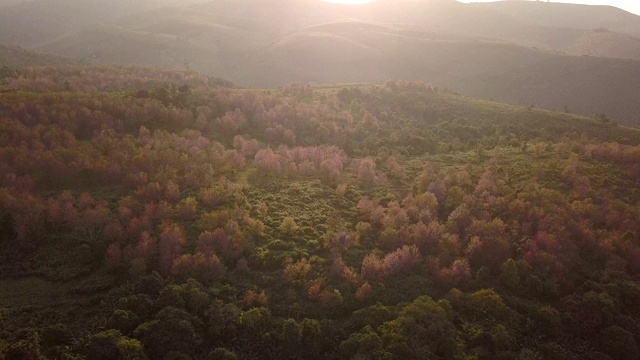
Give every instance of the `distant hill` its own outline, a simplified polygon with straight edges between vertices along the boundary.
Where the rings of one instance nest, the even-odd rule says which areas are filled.
[[[79,4],[71,0],[60,0],[55,10],[44,15],[52,2],[38,1],[8,7],[0,13],[0,41],[14,41],[39,51],[106,63],[145,65],[197,70],[209,75],[228,79],[242,86],[279,86],[290,82],[329,83],[384,81],[391,79],[421,80],[440,87],[446,87],[474,96],[579,113],[590,116],[600,112],[626,124],[638,124],[639,103],[640,41],[640,17],[612,7],[605,7],[518,1],[464,4],[453,1],[401,1],[381,0],[365,5],[347,6],[312,0],[222,0],[190,5],[169,0],[147,0],[135,3],[90,1]],[[69,21],[62,21],[75,6],[80,16]]]
[[[258,33],[264,36],[284,36],[305,27],[338,20],[355,19],[365,22],[383,23],[434,31],[451,31],[466,35],[487,36],[532,46],[570,52],[579,55],[596,53],[584,45],[584,38],[596,32],[609,31],[608,42],[625,41],[628,37],[640,35],[640,17],[615,8],[535,2],[505,2],[474,4],[463,4],[452,1],[397,1],[381,0],[367,5],[347,6],[325,3],[318,0],[272,0],[268,1],[246,0],[233,1],[221,0],[192,6],[188,9],[183,6],[199,1],[181,2],[173,0],[146,0],[137,2],[92,0],[88,1],[70,0],[47,1],[36,0],[5,8],[0,16],[0,42],[29,46],[46,43],[71,34],[88,26],[103,22],[117,22],[122,26],[136,30],[165,33],[168,27],[173,27],[172,33],[209,23],[227,26]],[[616,51],[616,46],[611,46],[604,55],[612,57],[637,57],[636,52]],[[626,41],[625,46],[640,49],[640,45]],[[162,9],[168,6],[179,6],[183,9]],[[80,16],[68,17],[70,12]]]
[[[115,25],[97,27],[39,48],[44,51],[54,51],[96,61],[143,65],[147,64],[177,68],[189,67],[208,74],[227,78],[243,86],[272,87],[292,82],[315,83],[378,82],[393,79],[408,79],[425,81],[435,86],[450,88],[470,95],[520,104],[573,112],[590,116],[601,112],[623,123],[632,124],[639,122],[636,115],[640,109],[636,99],[640,98],[640,61],[593,57],[572,56],[547,50],[531,48],[489,38],[456,33],[410,30],[405,27],[352,21],[343,21],[310,26],[274,40],[249,31],[213,23],[177,21],[172,27],[163,21],[165,28],[158,32],[144,31],[150,28],[158,29],[158,23],[127,20]],[[128,30],[132,24],[136,24],[137,30]],[[252,42],[254,49],[242,46]],[[187,12],[175,18],[187,18]]]
[[[413,26],[422,28],[453,31],[469,35],[484,36],[529,46],[561,51],[576,55],[594,55],[624,58],[639,58],[640,48],[640,40],[630,37],[640,34],[640,17],[612,7],[591,7],[584,5],[549,7],[543,5],[568,5],[537,2],[535,8],[530,7],[533,2],[505,2],[464,4],[455,2],[421,2],[422,6],[398,14],[396,20]],[[601,43],[592,39],[602,37],[601,33],[607,33],[607,46],[600,48]],[[610,26],[616,23],[614,19],[621,18],[626,25],[622,27]],[[534,10],[539,8],[546,10],[538,15]],[[513,10],[510,12],[500,7],[508,3],[507,8]],[[599,9],[610,16],[598,15]],[[543,21],[548,18],[558,21]]]
[[[255,72],[247,75],[240,83],[252,81],[264,86],[274,85],[283,80],[312,82],[377,81],[400,78],[426,81],[436,86],[447,87],[470,95],[526,105],[531,105],[589,115],[603,112],[625,123],[638,123],[638,101],[640,94],[640,61],[571,56],[503,43],[448,41],[397,35],[392,33],[374,34],[365,31],[350,38],[345,32],[335,31],[329,35],[311,34],[292,36],[253,56]]]
[[[497,1],[499,2],[469,4],[473,7],[489,9],[512,17],[523,23],[548,27],[582,29],[590,30],[600,28],[636,36],[640,36],[640,23],[639,16],[612,6],[595,6],[538,1]]]
[[[0,0],[0,7],[9,6],[19,4],[27,1],[29,0]]]
[[[198,1],[158,0],[138,0],[134,1],[122,0],[42,0],[20,1],[9,0],[8,5],[4,7],[0,13],[0,43],[13,44],[19,44],[25,46],[31,46],[50,41],[58,37],[73,33],[86,26],[100,22],[110,22],[124,16],[161,7],[180,4],[184,5]],[[0,6],[4,3],[0,2]]]
[[[0,44],[0,67],[6,67],[14,69],[19,69],[30,66],[66,65],[77,65],[83,62],[79,60],[55,55],[38,53],[23,48],[19,46],[9,46]]]

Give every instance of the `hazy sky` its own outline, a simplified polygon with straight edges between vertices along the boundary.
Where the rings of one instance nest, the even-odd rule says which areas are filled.
[[[640,0],[612,0],[608,1],[604,0],[564,0],[560,1],[552,1],[552,2],[575,3],[579,4],[602,5],[609,5],[617,7],[636,14],[640,14]],[[484,0],[486,1],[478,0],[457,0],[463,2],[481,2],[492,1],[490,0]]]

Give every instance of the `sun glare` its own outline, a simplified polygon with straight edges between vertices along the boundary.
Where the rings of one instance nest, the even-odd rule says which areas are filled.
[[[342,4],[353,4],[351,5],[360,4],[364,4],[372,2],[376,0],[322,0],[322,1],[331,3]]]

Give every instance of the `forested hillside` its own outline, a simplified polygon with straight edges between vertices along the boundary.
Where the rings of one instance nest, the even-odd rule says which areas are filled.
[[[640,359],[640,317],[640,217],[638,183],[640,172],[640,132],[617,125],[605,116],[587,118],[560,112],[506,105],[462,96],[452,91],[413,82],[308,87],[289,85],[275,89],[236,89],[228,82],[191,72],[115,66],[83,67],[30,68],[4,77],[0,97],[0,359]]]

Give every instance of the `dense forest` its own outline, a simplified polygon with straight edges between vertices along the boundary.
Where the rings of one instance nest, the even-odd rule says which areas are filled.
[[[60,66],[3,71],[0,98],[0,357],[6,359],[616,359],[640,359],[640,217],[638,183],[640,172],[640,132],[617,125],[602,114],[593,118],[474,99],[416,82],[308,87],[293,84],[274,89],[236,89],[231,83],[191,72],[115,66],[89,67]]]

